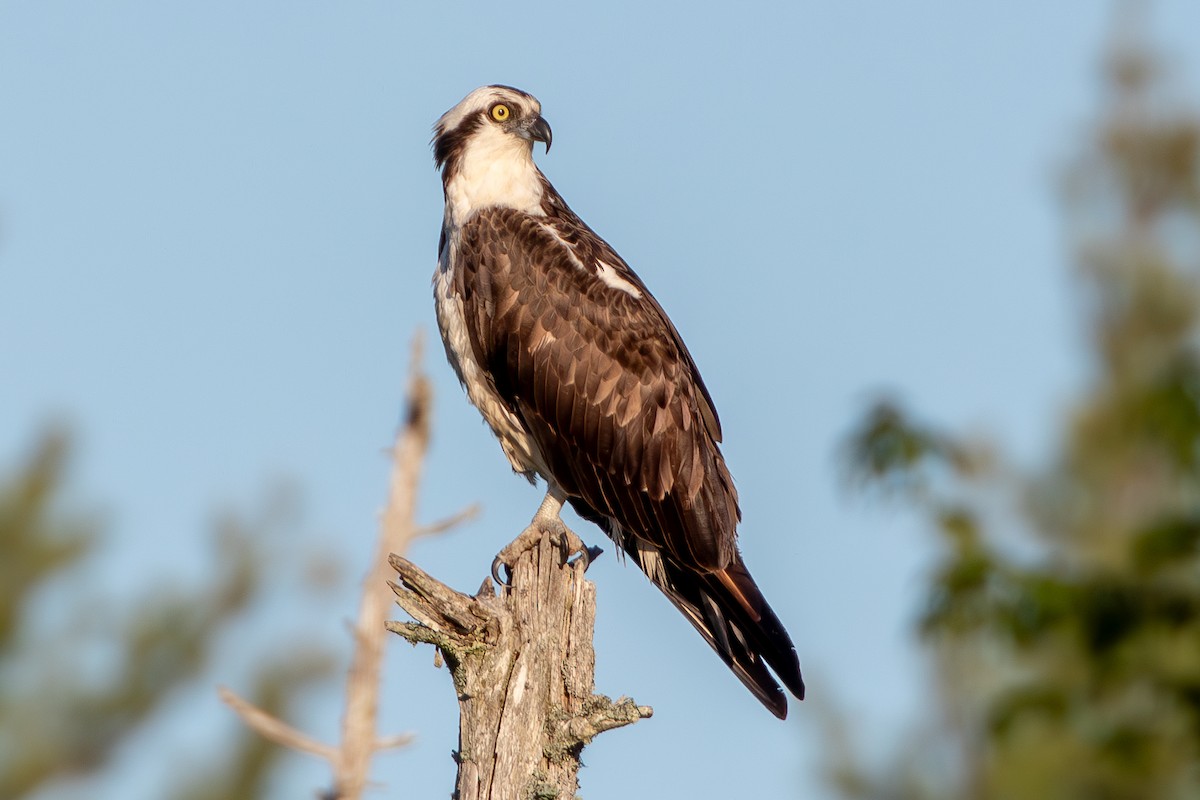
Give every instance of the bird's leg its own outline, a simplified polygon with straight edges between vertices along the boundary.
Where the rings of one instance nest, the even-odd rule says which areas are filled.
[[[586,571],[591,560],[601,553],[599,549],[588,548],[578,536],[565,525],[560,515],[566,496],[557,487],[551,486],[529,526],[497,555],[492,564],[492,576],[499,585],[510,586],[513,566],[524,552],[538,546],[544,534],[549,534],[556,540],[564,555],[564,562],[578,554]],[[507,570],[510,580],[504,580],[499,573],[502,564]]]

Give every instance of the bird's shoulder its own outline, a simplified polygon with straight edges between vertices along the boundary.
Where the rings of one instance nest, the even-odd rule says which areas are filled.
[[[550,213],[535,215],[516,208],[495,206],[478,211],[462,226],[459,236],[459,249],[465,265],[503,275],[509,273],[514,280],[530,280],[543,273],[558,273],[555,286],[596,296],[607,295],[610,301],[620,301],[620,297],[611,292],[621,292],[634,300],[650,295],[641,280],[613,248],[565,206],[558,208],[551,206]]]

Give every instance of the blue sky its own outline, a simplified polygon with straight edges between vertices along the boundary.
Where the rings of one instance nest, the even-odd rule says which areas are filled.
[[[129,575],[196,575],[209,568],[205,539],[214,508],[252,506],[274,480],[293,479],[305,492],[306,546],[338,552],[356,577],[365,566],[386,481],[385,448],[396,421],[412,331],[435,335],[430,287],[442,201],[428,146],[432,122],[478,84],[506,82],[536,94],[555,133],[554,151],[537,159],[567,201],[637,269],[687,339],[724,420],[727,457],[742,496],[744,555],[799,647],[811,695],[782,725],[761,708],[643,576],[606,555],[589,573],[599,586],[598,690],[655,706],[655,719],[602,737],[585,752],[585,797],[825,797],[815,765],[825,710],[833,704],[853,714],[869,753],[923,714],[927,685],[909,628],[931,550],[913,521],[855,503],[839,486],[837,445],[876,394],[890,390],[927,416],[1011,443],[1019,459],[1036,460],[1086,373],[1054,184],[1099,106],[1098,61],[1113,21],[1106,3],[970,3],[513,4],[4,2],[0,10],[0,457],[8,464],[47,420],[68,419],[81,439],[73,486],[104,508],[117,538],[97,579],[117,597],[130,596]],[[514,477],[430,338],[425,353],[437,390],[435,439],[420,509],[431,520],[479,500],[483,519],[410,553],[425,569],[464,589],[477,587],[494,553],[529,521],[541,494]],[[385,726],[419,733],[419,745],[380,761],[374,777],[417,798],[451,791],[456,718],[448,676],[431,668],[432,654],[400,646],[391,651]],[[233,726],[210,684],[236,681],[236,667],[218,665],[127,753],[111,786],[149,786],[194,741],[219,741]],[[1153,28],[1195,95],[1200,67],[1200,4],[1177,0],[1152,5]],[[336,642],[356,600],[350,590],[305,612],[303,628]],[[302,796],[326,782],[324,766],[297,757],[276,796]],[[308,706],[301,724],[331,739],[339,711],[332,695]],[[274,619],[282,627],[296,622],[284,606]]]

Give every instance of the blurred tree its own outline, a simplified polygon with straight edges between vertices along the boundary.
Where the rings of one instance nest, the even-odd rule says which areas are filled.
[[[188,590],[174,586],[146,587],[130,610],[95,613],[97,602],[82,572],[104,541],[96,521],[63,511],[63,481],[69,443],[62,433],[46,434],[16,473],[0,482],[0,799],[44,796],[67,779],[78,780],[98,775],[111,766],[116,751],[160,710],[176,690],[198,679],[213,654],[219,633],[249,612],[265,580],[266,561],[261,552],[264,524],[249,526],[231,517],[219,523],[215,538],[222,570],[213,583]],[[165,787],[160,797],[196,800],[263,797],[272,766],[285,752],[240,729],[232,742],[223,742],[221,754],[189,753],[188,769],[176,771],[173,786]],[[256,704],[279,714],[315,681],[331,674],[332,661],[322,650],[300,650],[254,664],[249,678]],[[58,607],[73,624],[69,635],[44,630],[46,607]],[[88,650],[98,646],[115,652],[114,664],[92,670]]]
[[[856,798],[947,798],[1077,800],[1200,798],[1200,123],[1173,96],[1160,64],[1137,42],[1115,46],[1106,68],[1107,108],[1084,152],[1067,171],[1064,198],[1087,306],[1095,374],[1075,405],[1051,464],[1033,473],[1012,466],[990,448],[915,421],[889,401],[871,411],[849,440],[852,479],[908,505],[929,521],[942,546],[919,627],[933,657],[938,687],[928,736],[915,736],[885,774],[864,769],[847,747],[840,747],[832,777],[844,796]]]

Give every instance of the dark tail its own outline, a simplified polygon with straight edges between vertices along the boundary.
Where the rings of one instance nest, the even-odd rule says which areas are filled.
[[[781,720],[787,716],[786,696],[776,681],[775,675],[798,699],[803,700],[805,691],[798,658],[790,637],[762,594],[739,556],[726,569],[712,573],[701,573],[686,569],[661,556],[665,575],[661,576],[647,570],[636,552],[630,555],[702,635],[734,673],[767,708]]]
[[[615,536],[610,532],[610,538],[620,542],[623,550],[684,615],[750,691],[778,718],[787,719],[787,698],[768,666],[798,699],[803,700],[805,691],[798,658],[790,637],[764,597],[738,554],[725,569],[709,573],[687,568],[656,548],[638,549],[638,541],[634,535]],[[609,532],[614,522],[595,511],[578,498],[572,497],[570,503],[580,515]]]
[[[798,658],[790,637],[762,594],[739,556],[726,569],[712,573],[702,573],[682,567],[665,555],[650,556],[629,548],[627,553],[694,626],[734,673],[775,716],[784,720],[787,715],[787,699],[768,666],[798,699],[803,700],[805,691]]]

